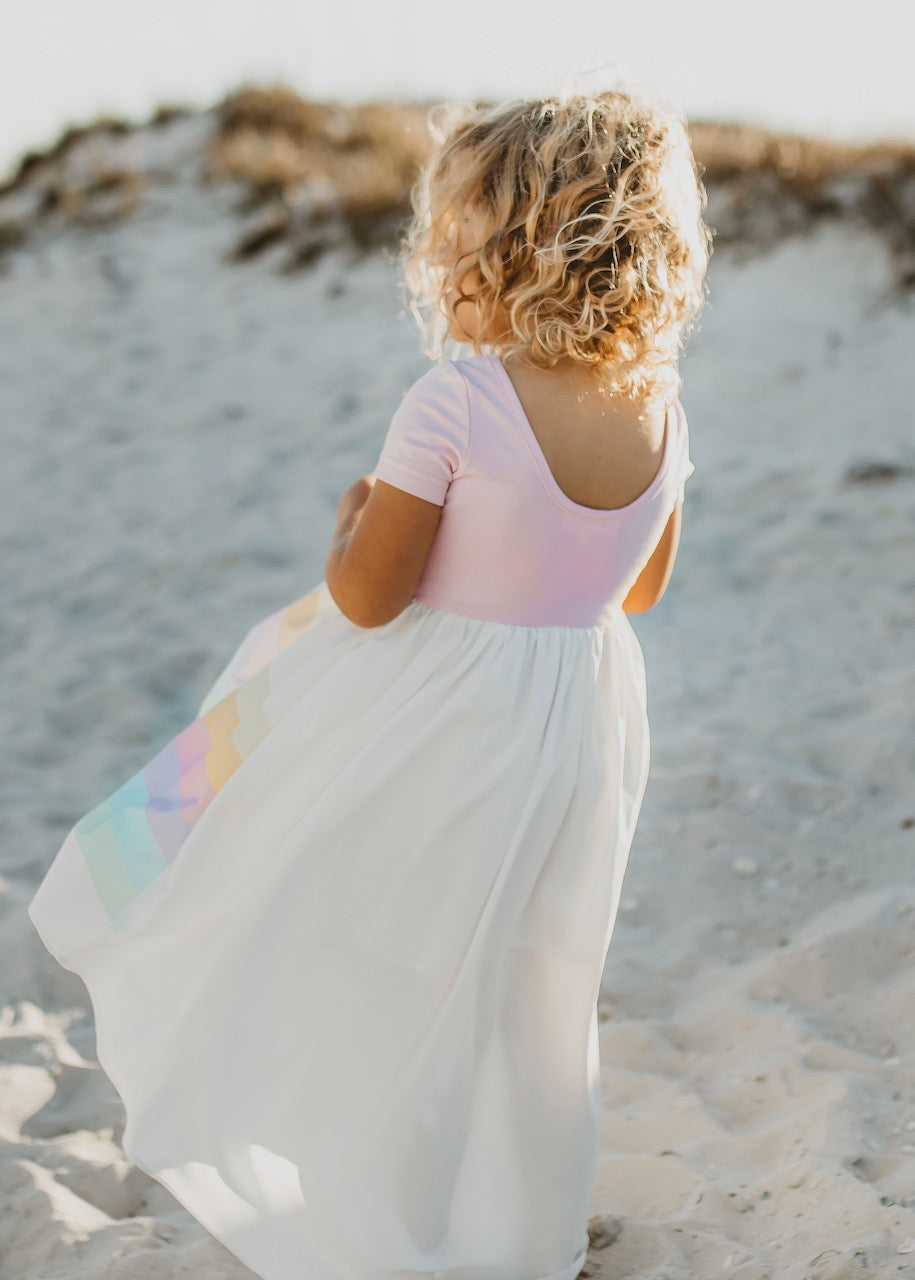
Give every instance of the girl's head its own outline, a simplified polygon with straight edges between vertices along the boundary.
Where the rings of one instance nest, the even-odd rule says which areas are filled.
[[[711,250],[711,235],[701,216],[707,199],[681,118],[619,91],[473,107],[462,104],[441,109],[429,119],[435,148],[412,192],[413,213],[401,250],[411,309],[425,332],[429,356],[441,356],[448,335],[507,354],[516,353],[546,369],[566,358],[592,366],[605,384],[634,398],[673,398],[681,385],[676,366],[685,337],[704,302],[704,279]]]

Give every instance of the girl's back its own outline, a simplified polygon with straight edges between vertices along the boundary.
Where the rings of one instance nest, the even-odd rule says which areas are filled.
[[[689,457],[687,422],[679,399],[645,428],[631,405],[603,399],[604,412],[570,389],[570,381],[557,374],[510,374],[497,354],[437,363],[410,389],[394,416],[374,475],[427,501],[443,504],[441,519],[414,598],[470,617],[523,625],[591,626],[610,608],[619,607],[659,541],[693,468]],[[537,430],[525,410],[514,376],[523,392],[550,383],[553,394],[528,401],[537,407]],[[606,506],[581,503],[567,491],[570,481],[583,488],[591,477],[585,496],[610,499]]]
[[[647,402],[641,404],[604,392],[587,372],[576,365],[545,371],[510,358],[501,360],[513,389],[553,477],[565,495],[578,505],[599,509],[616,509],[629,505],[650,485],[660,467],[665,446],[666,409]]]

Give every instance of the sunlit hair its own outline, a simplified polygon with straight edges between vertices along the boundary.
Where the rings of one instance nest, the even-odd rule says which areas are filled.
[[[447,296],[457,305],[470,278],[481,340],[470,345],[479,354],[482,344],[504,355],[519,353],[536,366],[549,369],[563,356],[594,366],[602,384],[633,399],[672,401],[682,386],[676,362],[703,303],[712,237],[701,216],[708,198],[681,118],[621,90],[475,107],[461,103],[435,107],[428,117],[434,148],[411,192],[412,214],[400,247],[409,308],[420,325],[429,357],[443,356],[451,320]],[[480,212],[489,233],[484,243],[456,257],[455,238],[463,216]]]

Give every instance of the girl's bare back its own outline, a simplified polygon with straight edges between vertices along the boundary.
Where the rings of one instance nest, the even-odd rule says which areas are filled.
[[[566,496],[579,505],[606,510],[628,506],[650,486],[658,471],[663,457],[666,411],[599,389],[589,369],[570,365],[546,371],[507,356],[502,363],[554,479]]]

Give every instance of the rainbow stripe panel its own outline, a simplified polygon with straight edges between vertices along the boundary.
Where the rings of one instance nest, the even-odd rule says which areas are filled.
[[[172,861],[212,800],[269,729],[262,707],[270,688],[269,670],[265,668],[182,730],[148,764],[76,824],[74,832],[100,900],[110,919],[115,920]]]
[[[324,584],[263,620],[252,629],[201,705],[200,714],[161,750],[152,760],[72,828],[100,901],[110,920],[116,921],[157,877],[175,860],[188,835],[223,786],[269,731],[263,703],[271,691],[269,660],[310,627],[317,617],[337,611]]]

